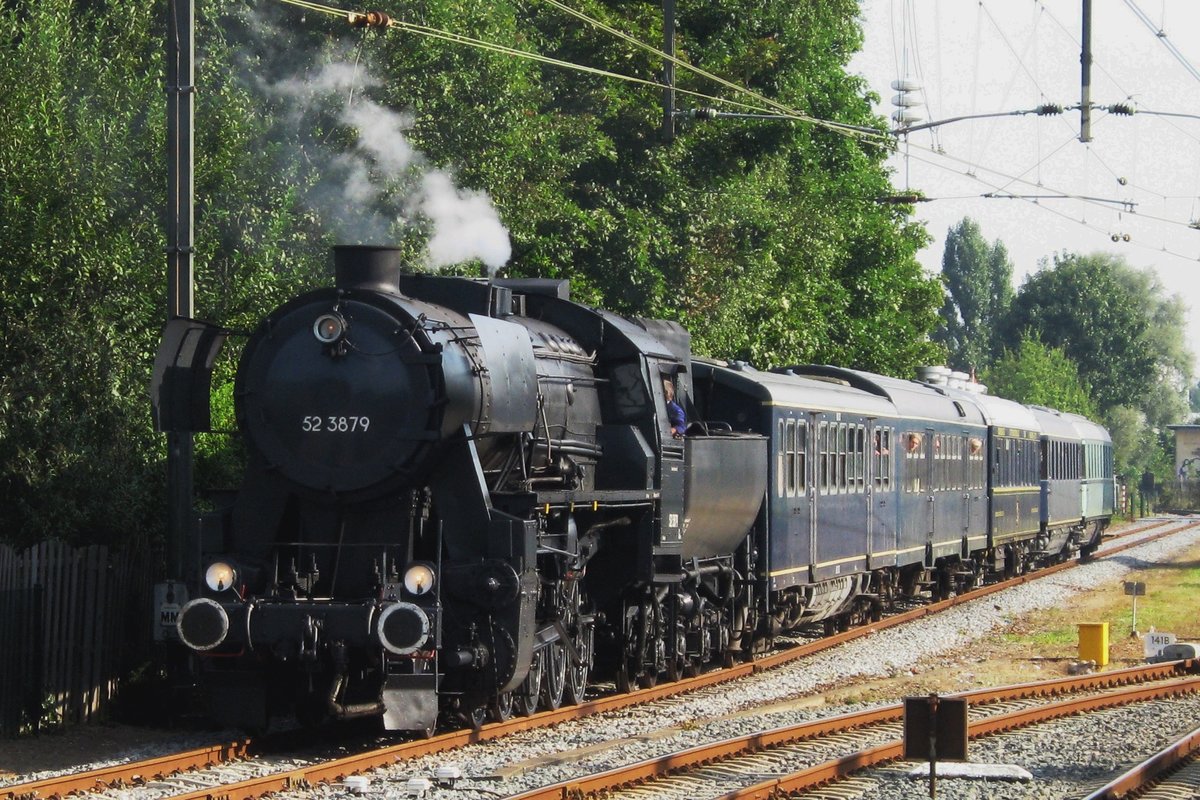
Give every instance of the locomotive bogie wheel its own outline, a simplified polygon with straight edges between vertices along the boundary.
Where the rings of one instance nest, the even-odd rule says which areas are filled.
[[[553,642],[544,649],[544,674],[541,693],[542,707],[546,710],[557,710],[562,704],[566,679],[568,657],[564,646],[558,642]]]
[[[488,721],[488,708],[485,704],[465,710],[462,715],[466,724],[473,730],[478,730]]]
[[[637,677],[638,688],[643,689],[647,689],[654,688],[657,684],[658,675],[651,673],[643,673]]]
[[[488,713],[491,720],[497,722],[505,722],[511,719],[514,715],[514,692],[499,692],[491,701],[488,706]]]

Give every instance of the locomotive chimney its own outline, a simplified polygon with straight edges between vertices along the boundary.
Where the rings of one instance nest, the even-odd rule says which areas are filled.
[[[388,246],[362,245],[338,245],[333,247],[335,272],[335,286],[340,289],[366,289],[396,294],[402,268],[401,257],[399,248]]]

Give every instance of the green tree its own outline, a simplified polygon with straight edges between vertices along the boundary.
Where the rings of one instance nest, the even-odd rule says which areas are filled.
[[[1185,411],[1184,390],[1191,381],[1191,356],[1184,343],[1184,306],[1177,296],[1167,296],[1153,273],[1131,269],[1121,258],[1106,254],[1080,255],[1066,254],[1055,257],[1054,264],[1031,276],[1019,290],[1004,324],[1007,339],[1012,342],[1029,333],[1048,345],[1060,348],[1079,368],[1080,377],[1091,387],[1101,412],[1122,404],[1141,410],[1152,428],[1180,420]]]
[[[160,7],[50,0],[42,3],[10,2],[0,7],[0,193],[0,311],[7,334],[0,343],[0,503],[5,510],[1,539],[17,546],[51,535],[76,541],[153,544],[165,521],[163,441],[151,431],[147,386],[166,307],[162,225],[165,132]],[[197,137],[197,314],[235,323],[257,316],[263,304],[293,289],[311,234],[291,219],[290,186],[261,156],[269,150],[251,98],[211,59],[200,62],[198,115],[205,120]],[[222,54],[223,41],[203,18],[201,36],[211,54]]]
[[[681,122],[674,141],[662,141],[659,90],[433,42],[414,48],[410,39],[383,35],[365,52],[370,68],[390,78],[375,94],[390,107],[414,109],[413,142],[436,164],[454,163],[464,184],[487,190],[510,229],[514,252],[509,274],[572,278],[575,298],[626,313],[676,318],[693,329],[698,352],[768,363],[822,360],[905,374],[940,355],[928,336],[936,321],[937,285],[923,273],[914,255],[927,239],[911,218],[911,207],[880,205],[874,199],[890,194],[885,148],[805,123],[735,120]],[[867,103],[862,79],[846,74],[846,62],[862,41],[852,0],[815,4],[729,0],[723,4],[686,3],[678,8],[678,50],[688,61],[814,116],[883,130]],[[412,10],[433,27],[445,27],[578,63],[640,76],[658,76],[660,60],[643,49],[585,26],[565,14],[501,2],[475,6],[422,0]],[[661,38],[661,11],[645,4],[584,3],[582,11],[652,43]],[[680,87],[740,100],[746,97],[679,70]]]
[[[984,238],[977,222],[969,218],[965,218],[947,232],[942,264],[942,274],[946,287],[945,301],[940,310],[941,326],[934,332],[933,339],[945,345],[949,353],[949,362],[954,368],[964,371],[986,367],[1000,354],[1002,347],[998,325],[1013,301],[1012,274],[1013,268],[1005,246],[999,241],[989,245]]]
[[[417,166],[451,171],[464,189],[487,191],[509,229],[513,251],[507,275],[571,278],[576,299],[620,311],[679,319],[693,329],[698,352],[770,363],[819,360],[905,375],[940,352],[929,339],[941,294],[914,258],[927,238],[908,207],[875,202],[890,193],[885,147],[808,123],[761,121],[683,122],[673,143],[661,141],[659,90],[394,31],[360,31],[318,14],[234,0],[199,7],[196,160],[196,315],[242,331],[287,295],[326,281],[335,222],[366,221],[377,208],[344,202],[338,221],[315,201],[339,159],[354,150],[364,125],[343,115],[365,98],[391,113],[412,116],[405,135],[423,155]],[[13,0],[0,6],[0,182],[0,302],[8,334],[0,346],[0,499],[7,511],[3,538],[17,544],[52,534],[98,541],[152,540],[164,520],[162,439],[151,432],[146,387],[165,308],[161,221],[164,195],[163,8],[103,2]],[[863,81],[844,69],[861,40],[855,0],[807,4],[729,0],[718,6],[694,1],[679,7],[678,50],[687,60],[815,117],[884,130],[867,101]],[[507,0],[484,3],[414,0],[404,14],[429,26],[645,78],[661,73],[657,56],[563,15]],[[382,180],[380,206],[394,213],[370,241],[398,241],[419,264],[429,224],[404,203],[412,171]],[[297,112],[275,89],[287,79],[311,82],[335,61],[349,65],[364,79]],[[584,2],[582,11],[652,43],[661,38],[661,13],[648,4]],[[224,439],[204,435],[198,445],[202,483],[228,461]],[[219,423],[227,426],[232,360],[225,359],[215,377]],[[731,99],[745,97],[680,71],[680,86]],[[379,179],[385,166],[378,156],[363,171]]]
[[[1173,480],[1173,438],[1168,431],[1157,431],[1147,423],[1145,415],[1138,409],[1128,406],[1115,406],[1107,411],[1103,420],[1113,440],[1115,473],[1125,476],[1134,486],[1145,470],[1150,470],[1161,480]]]
[[[1080,378],[1077,367],[1059,348],[1049,347],[1032,338],[1023,338],[1015,350],[1006,350],[993,366],[983,371],[982,380],[994,394],[1022,403],[1040,405],[1097,419],[1097,410],[1088,386]]]

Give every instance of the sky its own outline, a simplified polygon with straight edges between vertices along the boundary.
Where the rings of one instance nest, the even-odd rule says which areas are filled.
[[[1091,102],[1104,107],[1127,102],[1139,111],[1131,117],[1093,109],[1090,143],[1080,142],[1080,111],[1068,110],[1059,116],[1018,115],[952,122],[902,137],[898,153],[892,157],[893,184],[938,199],[916,205],[916,218],[925,221],[934,241],[918,256],[927,269],[939,272],[946,231],[966,216],[977,220],[987,241],[1001,240],[1012,257],[1016,285],[1057,252],[1121,254],[1131,266],[1155,270],[1166,292],[1180,295],[1189,307],[1188,334],[1192,353],[1200,355],[1200,40],[1200,0],[1093,0]],[[887,117],[894,111],[892,81],[905,77],[923,83],[923,120],[1028,110],[1044,104],[1079,105],[1082,0],[861,0],[865,44],[850,66],[881,99],[876,110]],[[986,194],[1043,196],[1035,199],[983,198]],[[1195,115],[1194,119],[1147,112]],[[1073,199],[1050,199],[1046,195],[1069,195]]]

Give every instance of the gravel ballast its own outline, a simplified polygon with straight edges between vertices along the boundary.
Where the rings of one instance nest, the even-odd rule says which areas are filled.
[[[436,767],[454,763],[464,775],[454,788],[433,787],[425,797],[469,800],[510,796],[529,789],[718,740],[862,708],[830,707],[814,696],[821,691],[879,677],[893,677],[914,671],[922,660],[961,649],[1005,628],[1024,613],[1064,604],[1081,592],[1118,581],[1131,570],[1170,560],[1171,555],[1200,541],[1200,530],[1191,530],[973,601],[897,628],[875,633],[820,655],[689,695],[466,747],[451,754],[416,760],[372,773],[361,797],[383,800],[406,798],[408,778],[431,777]],[[1047,760],[1046,770],[1067,768],[1062,762],[1076,751],[1104,753],[1127,760],[1135,758],[1111,733],[1097,732],[1093,735],[1057,734],[1006,756],[992,740],[972,745],[972,759],[996,763],[1018,763],[1038,776],[1039,758]],[[951,781],[939,782],[939,797],[1061,797],[1072,776],[1048,776],[1063,783],[1040,794],[1028,794],[1036,784],[991,783],[989,787],[962,779],[964,794],[942,793]],[[906,779],[883,789],[892,778],[884,773],[885,784],[865,783],[872,797],[901,797],[899,785],[927,798],[927,783]],[[286,797],[307,800],[351,796],[348,788],[338,785],[291,792]],[[146,747],[121,753],[119,759],[142,758],[178,749],[168,736]],[[179,793],[126,789],[105,793],[108,797],[143,800]],[[0,780],[0,785],[50,776],[48,771]],[[1136,715],[1128,730],[1144,727],[1165,730],[1162,720],[1137,723]],[[1198,709],[1187,708],[1186,717],[1196,719]],[[1019,786],[1027,794],[1003,794]],[[53,747],[53,737],[44,737],[45,746]]]

